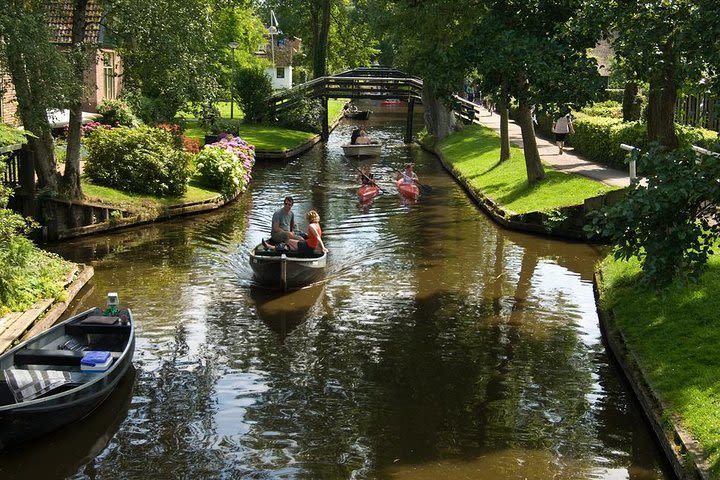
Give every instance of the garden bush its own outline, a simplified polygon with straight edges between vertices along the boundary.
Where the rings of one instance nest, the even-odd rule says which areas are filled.
[[[276,121],[285,128],[309,132],[320,133],[322,126],[321,120],[323,113],[322,105],[320,99],[312,99],[305,96],[301,92],[296,92],[289,97],[288,102],[294,106],[277,114]]]
[[[720,157],[708,156],[698,163],[696,155],[690,148],[684,147],[668,153],[653,147],[641,153],[633,153],[640,168],[651,173],[646,176],[646,184],[635,181],[628,190],[625,201],[590,214],[591,223],[585,228],[592,237],[596,235],[609,240],[614,245],[613,254],[616,259],[626,260],[637,258],[640,262],[643,275],[642,281],[648,286],[663,287],[675,280],[697,280],[704,270],[720,235],[720,212],[716,207],[720,202],[720,191],[715,184],[720,175]]]
[[[119,126],[134,127],[138,126],[139,122],[138,118],[134,115],[127,104],[121,100],[106,100],[108,99],[102,101],[98,107],[98,112],[102,116],[97,120],[103,124],[113,126]]]
[[[580,111],[585,115],[592,116],[610,118],[618,118],[622,119],[622,103],[608,99],[607,101],[599,102],[584,108]]]
[[[9,311],[19,311],[27,309],[39,298],[58,297],[63,290],[64,275],[70,264],[56,256],[39,250],[24,236],[38,225],[31,220],[24,218],[6,208],[11,190],[0,183],[0,267],[0,316]],[[6,167],[0,155],[0,178]]]
[[[87,137],[85,143],[88,150],[88,159],[85,169],[85,174],[93,184],[115,188],[127,192],[160,196],[180,196],[185,193],[191,170],[190,166],[191,156],[186,152],[176,147],[176,141],[172,134],[162,129],[146,127],[132,129],[125,127],[120,127],[109,130],[97,129]]]
[[[267,116],[268,110],[268,100],[272,93],[272,86],[269,78],[261,67],[247,67],[239,70],[236,75],[234,86],[238,101],[240,107],[245,116],[245,120],[249,123],[259,123]]]
[[[254,146],[250,145],[239,137],[229,136],[215,143],[207,145],[195,156],[195,164],[198,178],[203,185],[218,190],[226,197],[231,197],[237,193],[245,190],[250,181],[252,168],[255,160],[255,151]]]
[[[18,144],[25,144],[27,141],[27,136],[31,134],[26,131],[19,130],[19,129],[9,125],[0,122],[0,148],[3,147]]]
[[[137,91],[128,91],[123,94],[123,97],[135,115],[147,125],[154,125],[165,122],[172,122],[180,108],[185,106],[186,102],[182,99],[173,97],[169,91],[161,97],[149,97]]]

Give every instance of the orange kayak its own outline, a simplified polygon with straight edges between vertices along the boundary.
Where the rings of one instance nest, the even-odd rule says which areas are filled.
[[[404,183],[402,179],[399,179],[396,183],[398,190],[401,195],[405,197],[413,200],[417,199],[419,193],[419,189],[417,185]]]
[[[375,185],[370,184],[366,185],[363,185],[358,188],[358,195],[360,203],[364,203],[374,198],[379,192],[379,187]]]

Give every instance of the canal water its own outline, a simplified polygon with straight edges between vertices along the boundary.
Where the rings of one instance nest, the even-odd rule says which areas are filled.
[[[135,314],[138,338],[133,370],[112,397],[79,428],[69,428],[0,455],[0,477],[4,478],[303,479],[644,479],[671,478],[658,447],[602,345],[590,279],[599,253],[594,247],[503,231],[485,217],[431,155],[402,143],[404,114],[388,109],[367,123],[370,135],[384,144],[382,158],[350,162],[339,147],[349,138],[352,125],[341,124],[327,141],[297,160],[257,163],[251,188],[240,200],[217,212],[64,243],[52,248],[70,260],[94,265],[96,277],[72,304],[70,314],[104,303],[106,293],[115,290]],[[304,230],[304,212],[318,210],[330,258],[326,282],[287,294],[270,293],[254,285],[247,252],[269,233],[271,215],[286,194],[294,196],[296,217]],[[391,179],[407,160],[414,162],[419,177],[432,190],[412,204],[400,198]],[[385,192],[368,205],[357,205],[355,173],[358,165],[370,165]]]

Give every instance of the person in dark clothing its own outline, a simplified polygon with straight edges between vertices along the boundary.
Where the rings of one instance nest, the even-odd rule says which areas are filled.
[[[356,128],[352,131],[351,136],[350,144],[352,145],[355,145],[358,137],[359,136],[361,132],[361,128]]]

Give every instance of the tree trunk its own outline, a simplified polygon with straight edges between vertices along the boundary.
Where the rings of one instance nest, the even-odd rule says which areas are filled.
[[[628,81],[625,85],[623,96],[622,110],[623,114],[623,122],[639,120],[640,116],[640,111],[637,97],[638,93],[638,84],[634,81]]]
[[[501,143],[500,162],[510,159],[509,130],[509,119],[508,100],[506,95],[499,95],[498,109],[500,114],[500,137]]]
[[[649,87],[647,117],[648,139],[658,143],[670,149],[675,149],[678,145],[678,139],[675,133],[674,122],[674,116],[677,98],[677,84],[675,78],[675,63],[670,46],[664,45],[661,49],[664,61],[660,73],[650,80]]]
[[[82,111],[82,102],[84,98],[84,78],[87,61],[87,57],[85,39],[87,0],[74,0],[72,38],[72,51],[71,51],[73,71],[79,90],[77,96],[73,100],[70,106],[67,142],[67,150],[65,164],[65,170],[63,178],[63,194],[72,199],[82,198],[80,179],[80,154]]]
[[[314,77],[318,78],[327,74],[327,55],[329,35],[330,25],[332,0],[320,0],[320,19],[319,28],[315,45],[314,57],[313,65]]]
[[[531,186],[545,177],[544,171],[538,151],[532,118],[530,105],[525,100],[520,100],[518,111],[518,122],[521,128],[523,143],[523,147],[528,181]]]
[[[450,135],[453,131],[456,120],[455,115],[436,95],[428,81],[424,83],[422,94],[422,101],[424,108],[424,118],[429,133],[437,140],[441,140]]]
[[[17,100],[19,116],[25,130],[33,133],[34,137],[30,137],[28,141],[29,146],[35,155],[35,167],[39,188],[48,190],[54,194],[57,190],[58,176],[54,153],[54,144],[47,115],[47,106],[41,101],[42,95],[32,93],[44,88],[42,77],[38,76],[37,72],[29,70],[29,65],[24,61],[27,53],[22,39],[14,35],[7,35],[2,38],[5,43],[5,49],[8,69],[15,87],[15,95]]]

